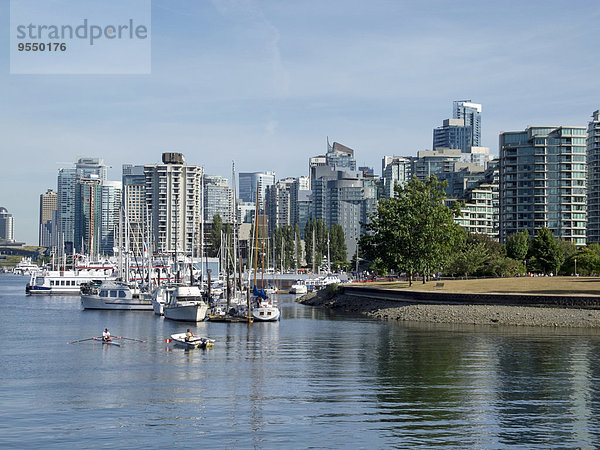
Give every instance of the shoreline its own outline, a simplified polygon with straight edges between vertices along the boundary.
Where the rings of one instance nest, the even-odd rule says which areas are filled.
[[[401,322],[414,322],[479,325],[588,328],[600,328],[600,309],[592,309],[545,306],[522,306],[495,304],[457,304],[440,301],[432,302],[415,302],[408,299],[392,299],[371,298],[343,293],[329,293],[325,290],[306,294],[298,298],[298,302],[305,305],[333,309],[364,316],[372,319]]]

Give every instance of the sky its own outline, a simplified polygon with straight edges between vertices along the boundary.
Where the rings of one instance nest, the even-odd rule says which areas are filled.
[[[482,104],[482,143],[497,155],[499,131],[523,130],[529,125],[587,125],[593,111],[600,109],[598,26],[600,22],[600,1],[441,0],[387,1],[319,0],[152,0],[152,73],[141,75],[10,75],[9,1],[0,0],[0,202],[15,218],[15,240],[37,245],[40,194],[56,186],[57,169],[70,166],[80,156],[101,157],[110,168],[108,179],[120,180],[122,164],[158,164],[163,152],[182,152],[187,163],[204,166],[206,173],[230,177],[233,160],[238,172],[273,170],[280,177],[308,175],[308,158],[326,152],[326,137],[354,149],[358,165],[372,166],[380,175],[383,155],[415,155],[418,150],[431,148],[432,130],[452,115],[452,101],[466,99]]]

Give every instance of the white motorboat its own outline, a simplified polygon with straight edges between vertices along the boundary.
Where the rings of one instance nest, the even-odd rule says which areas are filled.
[[[214,346],[215,339],[210,339],[206,337],[192,337],[186,340],[186,333],[171,334],[171,339],[175,344],[183,347],[187,349],[206,348],[210,348]]]
[[[117,278],[112,268],[99,268],[97,269],[87,269],[75,270],[55,271],[47,270],[31,274],[30,280],[26,287],[26,293],[29,295],[41,294],[46,295],[56,294],[61,295],[80,295],[80,289],[82,285],[93,282],[100,283],[106,280],[113,280]]]
[[[292,294],[306,294],[308,291],[307,285],[305,284],[303,280],[298,280],[290,287],[289,292]]]
[[[16,275],[29,275],[40,272],[44,269],[43,268],[33,263],[31,257],[23,257],[19,263],[17,263],[12,272]]]
[[[204,301],[202,292],[198,286],[178,286],[171,290],[167,290],[168,297],[168,301],[163,307],[164,318],[172,320],[197,322],[205,320],[208,308],[208,304]]]
[[[98,285],[91,284],[83,286],[81,290],[81,304],[84,309],[123,310],[139,310],[148,311],[152,310],[152,301],[143,295],[134,296],[131,288],[125,283],[112,280],[107,280]]]

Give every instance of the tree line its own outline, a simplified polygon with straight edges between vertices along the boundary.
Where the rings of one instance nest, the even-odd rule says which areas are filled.
[[[460,216],[460,203],[456,202],[449,206],[444,203],[446,182],[440,182],[432,175],[424,181],[414,178],[402,185],[396,185],[394,198],[379,201],[375,214],[371,214],[366,225],[367,233],[360,238],[360,249],[370,268],[382,276],[390,271],[400,274],[406,274],[411,285],[414,274],[419,274],[425,282],[434,273],[458,277],[479,276],[508,277],[529,272],[549,274],[573,274],[577,264],[577,272],[583,275],[600,273],[600,245],[594,244],[578,250],[573,242],[556,239],[549,228],[542,228],[532,237],[524,230],[509,237],[505,246],[486,235],[469,233],[453,220]]]

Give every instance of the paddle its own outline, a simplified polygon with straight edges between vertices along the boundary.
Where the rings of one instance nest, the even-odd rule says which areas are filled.
[[[68,342],[68,344],[72,344],[86,341],[99,339],[101,337],[90,337],[92,338],[83,339],[70,342]]]
[[[146,342],[146,341],[138,339],[132,338],[123,337],[119,336],[116,336],[117,339],[122,339],[135,341],[140,342]]]

